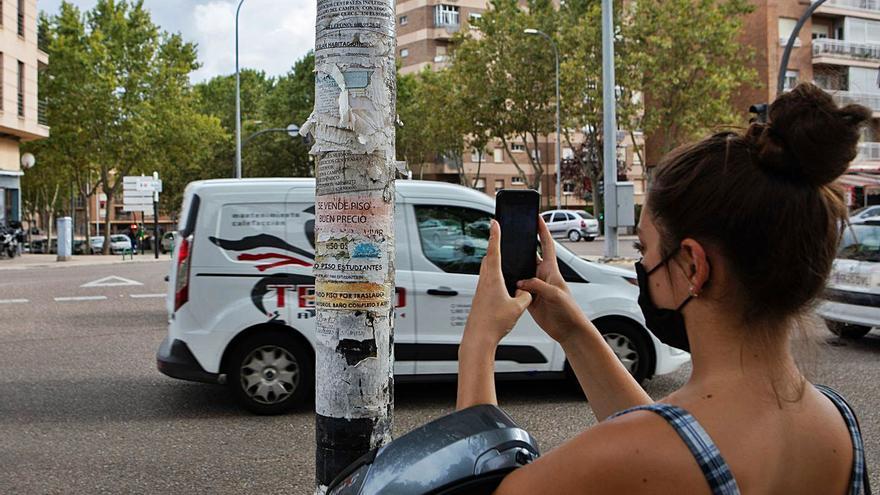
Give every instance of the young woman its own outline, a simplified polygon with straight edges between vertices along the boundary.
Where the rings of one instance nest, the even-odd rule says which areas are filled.
[[[639,302],[649,327],[660,340],[692,352],[692,376],[680,390],[655,403],[633,379],[571,297],[557,266],[551,235],[542,221],[539,226],[543,256],[535,279],[521,281],[515,298],[508,297],[501,275],[498,224],[492,223],[488,249],[460,349],[458,409],[496,401],[493,373],[495,348],[526,309],[543,329],[561,345],[600,423],[505,478],[497,494],[858,494],[864,491],[864,451],[852,411],[834,391],[808,383],[797,367],[788,347],[790,335],[823,287],[834,257],[847,210],[832,184],[854,158],[861,126],[871,119],[871,110],[853,105],[838,109],[828,94],[806,83],[779,97],[769,109],[769,124],[753,124],[745,134],[723,133],[675,151],[661,162],[639,222],[637,246],[643,257],[636,265],[640,288]]]

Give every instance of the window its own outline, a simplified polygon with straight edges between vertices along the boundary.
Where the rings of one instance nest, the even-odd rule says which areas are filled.
[[[512,152],[518,153],[525,152],[526,148],[524,144],[520,143],[512,143],[510,147]]]
[[[497,179],[494,181],[494,185],[495,191],[498,191],[504,189],[505,182],[504,179]]]
[[[880,91],[878,88],[878,69],[865,68],[859,67],[849,67],[848,87],[849,91],[876,94]]]
[[[575,159],[574,158],[574,152],[572,148],[566,147],[562,149],[562,159],[567,160]]]
[[[844,24],[844,39],[851,42],[864,43],[880,43],[880,22],[862,19],[858,19],[851,17],[846,17]]]
[[[787,43],[797,23],[797,19],[780,17],[778,20],[778,33],[780,46],[785,46]],[[795,46],[802,46],[799,37],[795,42]]]
[[[557,212],[553,214],[551,221],[552,222],[562,222],[566,221],[565,213],[561,212]]]
[[[488,246],[489,226],[491,215],[482,211],[460,207],[425,205],[416,205],[415,210],[422,250],[427,259],[446,273],[472,274],[479,274],[480,264]]]
[[[575,194],[575,184],[569,181],[564,181],[562,185],[562,189],[563,195],[571,195]]]
[[[23,118],[25,115],[24,84],[25,84],[25,67],[23,62],[18,61],[17,84],[17,96],[18,112],[18,116]]]
[[[521,185],[525,184],[523,178],[517,175],[512,177],[511,178],[511,185]]]
[[[797,85],[798,81],[799,71],[797,70],[786,70],[783,89],[785,91],[789,91],[793,89]]]
[[[479,150],[475,148],[471,150],[471,162],[477,163],[483,161],[483,157]]]
[[[459,20],[459,7],[456,6],[440,4],[435,6],[434,11],[434,21],[435,27],[458,27],[460,23]]]
[[[404,15],[399,17],[399,25],[402,26],[407,25],[408,23],[408,17]]]
[[[541,216],[545,223],[549,223],[551,220],[552,213],[545,213],[541,215]]]
[[[868,224],[854,224],[845,230],[837,258],[861,261],[880,262],[880,227]],[[836,277],[841,275],[832,275],[832,280]]]
[[[477,27],[473,25],[475,21],[478,21],[483,16],[479,13],[478,13],[473,12],[468,14],[468,18],[469,24],[470,29],[478,29]]]
[[[541,162],[541,154],[540,150],[534,149],[536,150],[532,150],[530,154],[533,159],[537,162]]]
[[[482,179],[478,179],[475,185],[475,189],[481,192],[485,192],[486,190],[486,183],[485,179],[480,178]]]
[[[24,10],[25,0],[18,0],[17,4],[18,6],[17,13],[17,17],[18,27],[17,25],[18,32],[18,36],[23,37],[25,36],[25,32],[24,25],[25,15]]]
[[[403,58],[407,58],[409,53],[408,49],[406,48],[400,50],[400,57]]]
[[[493,159],[495,163],[499,163],[503,162],[503,150],[500,148],[495,148],[493,151]]]
[[[3,88],[4,84],[2,84],[2,77],[0,77],[0,111],[2,111],[4,107],[3,100],[3,93],[4,89]],[[0,74],[4,73],[4,54],[0,51]],[[0,5],[2,5],[2,0],[0,0]],[[2,15],[2,11],[0,11],[0,15]]]

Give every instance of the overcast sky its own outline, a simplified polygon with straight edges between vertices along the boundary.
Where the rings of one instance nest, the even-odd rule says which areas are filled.
[[[287,72],[299,58],[314,47],[315,0],[246,0],[242,6],[239,21],[240,66],[262,70],[271,75],[279,75]],[[216,75],[234,73],[234,36],[236,0],[144,0],[144,6],[151,11],[153,21],[164,30],[171,32],[180,32],[185,40],[197,43],[199,59],[203,67],[191,76],[194,83]],[[38,0],[38,8],[51,14],[57,14],[61,0]],[[71,0],[84,11],[94,6],[95,0]]]

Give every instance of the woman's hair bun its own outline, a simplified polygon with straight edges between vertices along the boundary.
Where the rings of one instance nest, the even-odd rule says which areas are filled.
[[[768,114],[769,124],[754,124],[749,128],[747,136],[757,149],[757,163],[767,172],[803,181],[815,187],[832,182],[847,170],[849,164],[856,156],[861,126],[872,120],[872,111],[864,106],[852,104],[839,108],[830,95],[811,83],[802,83],[791,91],[782,94],[771,104]]]

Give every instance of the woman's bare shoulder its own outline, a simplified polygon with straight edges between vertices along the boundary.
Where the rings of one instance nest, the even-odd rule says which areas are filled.
[[[588,493],[593,494],[609,493],[664,494],[676,491],[690,493],[708,493],[708,486],[691,454],[676,432],[657,414],[645,411],[635,411],[619,417],[601,422],[547,453],[530,465],[511,473],[495,493],[499,495],[546,493],[547,487],[553,487],[553,493],[564,494]]]

